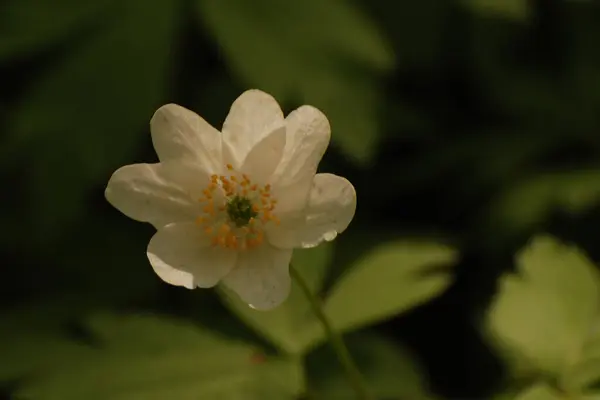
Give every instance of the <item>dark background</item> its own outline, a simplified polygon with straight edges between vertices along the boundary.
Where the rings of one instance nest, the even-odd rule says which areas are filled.
[[[121,3],[99,0],[79,3],[74,1],[6,0],[0,6],[0,168],[3,189],[0,198],[2,277],[0,281],[0,309],[9,310],[29,303],[67,297],[74,308],[150,308],[191,316],[201,301],[226,314],[215,295],[208,291],[189,292],[163,284],[154,275],[143,253],[153,229],[126,218],[106,203],[102,193],[111,173],[124,164],[157,161],[149,139],[148,122],[154,110],[166,102],[182,103],[219,128],[233,100],[247,88],[256,87],[274,94],[287,112],[304,102],[321,108],[331,119],[334,139],[320,169],[347,177],[356,186],[359,206],[351,230],[373,232],[370,242],[406,235],[432,235],[454,241],[463,252],[455,284],[441,297],[377,327],[412,347],[426,366],[435,390],[448,398],[483,398],[502,384],[503,369],[478,332],[477,323],[493,295],[498,274],[512,267],[512,255],[536,232],[549,232],[581,246],[597,261],[600,181],[600,3],[590,0],[490,1],[487,7],[475,0],[353,1],[358,13],[379,36],[361,33],[337,7],[286,5],[271,6],[266,0],[251,8],[242,1],[125,1]],[[86,337],[75,319],[66,318],[65,329],[75,336]]]

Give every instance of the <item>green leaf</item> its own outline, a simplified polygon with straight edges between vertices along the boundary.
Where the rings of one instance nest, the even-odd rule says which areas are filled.
[[[577,391],[596,390],[600,389],[600,329],[598,329],[598,319],[596,319],[595,326],[591,331],[586,341],[572,359],[572,364],[569,369],[565,371],[562,379],[564,383],[565,387],[573,391]]]
[[[463,0],[466,6],[481,15],[490,15],[513,20],[522,21],[527,19],[532,11],[529,0]]]
[[[542,383],[538,383],[528,388],[521,393],[515,397],[512,398],[515,400],[567,400],[567,398],[562,396],[546,384]]]
[[[246,304],[240,300],[238,296],[224,289],[220,291],[228,306],[238,317],[280,349],[291,354],[301,354],[307,350],[310,345],[323,337],[323,332],[310,309],[310,305],[302,292],[295,282],[292,282],[292,289],[289,297],[281,306],[269,311],[259,311],[252,309]],[[295,250],[293,257],[292,264],[303,276],[314,292],[318,294],[331,262],[332,250],[332,244],[323,244],[313,249]]]
[[[28,155],[29,195],[33,202],[21,220],[29,242],[34,239],[46,244],[85,210],[85,197],[95,183],[107,179],[110,173],[127,161],[146,137],[143,133],[153,112],[160,104],[164,94],[172,41],[176,26],[177,2],[166,0],[153,2],[151,7],[143,0],[126,0],[114,4],[109,22],[78,46],[74,46],[62,60],[46,69],[39,80],[31,82],[31,87],[9,122],[7,139],[3,146],[4,155],[21,153]]]
[[[366,18],[351,2],[340,0],[324,2],[317,0],[308,0],[300,2],[283,2],[276,0],[259,0],[249,3],[244,0],[196,0],[198,15],[215,37],[232,72],[249,85],[258,87],[271,93],[282,102],[305,102],[322,109],[331,121],[334,141],[348,155],[362,162],[367,162],[372,157],[379,139],[378,114],[382,104],[382,91],[379,85],[378,76],[390,70],[394,63],[393,54],[373,23]]]
[[[95,21],[106,18],[111,0],[98,0],[90,2],[83,2],[75,0],[61,0],[50,2],[43,0],[14,0],[5,2],[0,7],[0,60],[5,60],[30,54],[35,51],[39,51],[66,39],[74,37],[92,26],[96,27]]]
[[[405,348],[384,336],[371,332],[363,332],[349,335],[345,337],[346,344],[365,379],[371,393],[379,399],[433,400],[434,396],[430,393],[424,378],[424,372],[412,354]],[[327,400],[338,399],[352,399],[354,394],[345,374],[340,366],[339,361],[328,345],[319,348],[307,358],[307,369],[311,398]]]
[[[499,293],[488,313],[487,323],[491,333],[500,347],[519,358],[526,361],[539,372],[557,377],[575,360],[591,330],[592,324],[595,320],[600,299],[600,279],[593,265],[578,249],[562,244],[552,237],[540,236],[533,239],[529,246],[517,255],[518,274],[508,274],[502,278]]]
[[[554,210],[562,210],[571,214],[579,214],[600,203],[600,169],[586,169],[584,170],[556,173],[540,174],[523,180],[499,197],[492,205],[488,217],[492,219],[492,224],[498,228],[513,231],[527,230],[543,222]]]
[[[381,245],[353,263],[349,271],[337,282],[325,303],[325,310],[335,327],[342,331],[348,331],[371,324],[393,316],[423,303],[440,294],[451,282],[450,274],[446,271],[434,273],[429,268],[453,262],[457,254],[451,247],[431,242],[417,242],[398,241]]]
[[[83,348],[79,355],[66,358],[59,355],[54,360],[52,368],[38,373],[24,382],[17,394],[29,399],[93,400],[110,399],[189,399],[208,398],[231,399],[258,399],[271,398],[292,399],[302,391],[303,380],[301,366],[295,360],[263,355],[260,349],[242,342],[235,342],[219,337],[191,324],[162,317],[147,315],[118,316],[106,314],[89,318],[87,325],[98,346]]]

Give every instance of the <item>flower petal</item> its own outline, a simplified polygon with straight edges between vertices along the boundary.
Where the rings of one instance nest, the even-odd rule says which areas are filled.
[[[286,131],[285,126],[281,126],[270,133],[257,143],[248,154],[240,170],[249,175],[254,182],[261,184],[267,184],[269,179],[272,175],[281,161],[286,141]]]
[[[356,208],[356,193],[352,184],[344,178],[331,174],[317,174],[314,178],[304,223],[299,226],[282,221],[281,227],[272,227],[267,233],[268,240],[273,245],[280,248],[292,248],[299,247],[306,248],[315,247],[323,241],[330,241],[347,228],[354,216]]]
[[[223,280],[224,284],[239,295],[241,299],[253,308],[260,310],[269,310],[281,304],[289,295],[291,283],[289,272],[289,265],[293,251],[277,249],[265,244],[250,251],[239,253],[237,265]]]
[[[331,131],[329,122],[324,114],[313,106],[302,106],[288,115],[286,121],[287,139],[283,157],[273,177],[273,183],[278,189],[276,195],[279,202],[278,209],[280,213],[302,209],[306,205],[311,185],[319,163],[329,143]]]
[[[276,100],[270,95],[259,90],[253,89],[242,93],[233,103],[222,129],[222,137],[231,150],[231,157],[235,158],[228,160],[224,159],[224,163],[230,163],[234,165],[240,165],[252,148],[264,137],[272,132],[279,127],[284,125],[284,119],[283,114]]]
[[[147,251],[148,259],[158,276],[167,283],[192,289],[196,287],[207,288],[215,286],[223,277],[229,273],[235,264],[237,253],[231,250],[210,246],[208,237],[199,226],[192,222],[170,224],[157,231],[150,241]]]
[[[193,198],[193,194],[186,190],[186,182],[192,174],[201,183],[203,171],[196,171],[181,164],[170,163],[170,164],[161,163],[159,164],[137,164],[125,166],[114,172],[107,185],[105,192],[105,197],[113,206],[132,219],[153,224],[157,229],[169,223],[194,219],[197,214],[198,204]],[[204,178],[207,182],[209,179],[206,175]]]
[[[217,171],[221,166],[221,133],[201,117],[195,113],[181,106],[174,104],[168,104],[159,108],[152,117],[150,124],[153,143],[158,156],[161,161],[177,159],[190,159],[195,160],[210,173]]]

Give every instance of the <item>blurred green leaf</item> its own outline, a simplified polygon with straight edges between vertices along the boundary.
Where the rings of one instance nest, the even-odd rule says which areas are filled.
[[[150,315],[119,316],[104,314],[89,319],[87,325],[98,346],[83,348],[77,356],[65,358],[56,353],[52,367],[25,380],[17,395],[30,399],[91,399],[189,399],[208,398],[231,399],[259,399],[270,398],[291,399],[303,390],[301,366],[294,360],[275,357],[266,357],[256,348],[248,344],[226,340],[188,323]]]
[[[46,244],[84,211],[87,192],[97,182],[107,180],[111,172],[129,160],[144,136],[140,135],[163,97],[170,60],[171,45],[176,26],[177,2],[163,0],[153,3],[151,7],[143,0],[127,0],[114,4],[110,21],[83,43],[73,48],[65,58],[45,70],[39,81],[31,82],[31,89],[23,98],[9,122],[8,133],[3,149],[5,155],[20,152],[27,155],[31,180],[29,184],[30,197],[34,202],[21,222],[26,225],[27,241],[36,240]]]
[[[196,0],[199,17],[216,38],[232,71],[248,84],[270,92],[280,101],[305,102],[322,109],[331,121],[334,141],[350,156],[361,162],[367,162],[373,155],[380,133],[378,126],[378,114],[382,105],[381,90],[378,83],[378,75],[390,70],[394,64],[393,54],[374,23],[370,22],[350,1],[338,0],[324,2],[317,0],[284,3],[277,0],[260,0],[249,3],[243,0]]]
[[[419,305],[440,294],[452,282],[449,271],[434,271],[430,269],[454,262],[457,255],[453,249],[447,246],[431,242],[419,242],[397,241],[381,245],[354,262],[346,274],[334,286],[330,295],[326,300],[324,307],[334,326],[341,331],[348,331],[380,321]]]
[[[530,229],[541,223],[554,211],[558,209],[574,214],[582,213],[600,202],[600,169],[586,169],[565,172],[541,174],[522,180],[501,195],[492,205],[486,218],[491,220],[496,229],[505,229],[511,232]]]
[[[428,390],[424,377],[424,372],[410,352],[395,342],[381,335],[367,332],[348,335],[345,339],[348,347],[364,376],[371,393],[379,399],[390,399],[433,400],[434,396]],[[328,346],[324,346],[309,355],[307,362],[311,399],[336,400],[352,399],[354,394],[347,381],[347,377],[341,369],[337,358]]]
[[[600,399],[600,394],[578,394],[574,395],[557,390],[545,383],[537,383],[523,391],[515,397],[514,395],[503,398],[493,399],[496,400],[596,400]]]
[[[600,390],[600,329],[598,329],[599,314],[597,315],[595,325],[586,341],[573,358],[572,364],[570,368],[565,371],[563,378],[564,385],[569,389],[576,391],[584,391],[593,389]]]
[[[237,316],[283,351],[293,354],[302,354],[313,343],[323,337],[323,332],[310,309],[310,305],[299,287],[293,281],[290,296],[281,306],[269,311],[259,311],[252,309],[246,304],[240,300],[238,296],[224,289],[221,292],[228,306]],[[332,244],[324,244],[312,249],[296,250],[294,252],[292,263],[303,276],[314,292],[318,294],[331,262]]]
[[[73,0],[61,0],[50,2],[43,0],[17,0],[3,2],[0,6],[0,61],[8,60],[42,50],[67,38],[80,34],[83,29],[92,25],[99,19],[106,17],[106,13],[112,0],[99,0],[84,2]]]
[[[600,299],[600,278],[592,263],[576,248],[567,246],[548,236],[538,236],[528,246],[516,256],[519,274],[509,274],[503,277],[498,295],[489,311],[487,322],[489,329],[499,348],[519,359],[523,359],[543,374],[558,377],[576,360],[596,318]]]
[[[484,15],[496,16],[516,20],[526,20],[529,16],[531,12],[530,0],[463,0],[467,7],[468,7],[479,14]]]
[[[539,383],[531,386],[515,397],[511,397],[515,400],[567,400],[567,398],[558,393],[549,386],[543,383]]]

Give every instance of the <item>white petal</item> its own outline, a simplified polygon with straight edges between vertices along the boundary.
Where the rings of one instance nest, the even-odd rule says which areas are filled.
[[[208,237],[200,227],[194,223],[177,223],[168,225],[159,230],[152,238],[148,246],[147,255],[150,262],[158,276],[167,283],[192,289],[196,287],[208,288],[216,285],[225,275],[229,273],[235,264],[237,253],[231,250],[210,246]]]
[[[168,104],[159,108],[155,113],[150,122],[153,144],[158,156],[161,161],[177,159],[191,159],[195,160],[210,173],[218,170],[221,166],[221,133],[213,127],[201,117],[195,113],[181,106],[174,104]]]
[[[196,175],[185,166],[177,164],[162,164],[137,164],[124,166],[116,171],[109,180],[105,192],[105,197],[113,206],[132,219],[153,224],[157,229],[169,223],[188,220],[192,220],[197,216],[198,204],[194,199],[184,182],[191,173],[201,182],[203,172],[198,170]],[[205,182],[210,178],[204,177]]]
[[[249,175],[253,182],[260,184],[267,184],[269,179],[272,175],[279,164],[281,160],[286,142],[286,130],[283,125],[269,134],[256,144],[249,153],[244,162],[241,171]]]
[[[284,119],[283,114],[276,100],[270,95],[259,90],[253,89],[242,93],[233,103],[222,129],[222,135],[223,141],[227,143],[232,151],[233,160],[228,160],[224,159],[224,163],[230,163],[234,165],[240,165],[252,148],[257,143],[264,137],[276,129],[284,124]]]
[[[279,203],[277,210],[281,213],[302,209],[306,204],[310,188],[319,163],[329,143],[331,130],[326,116],[313,106],[303,106],[289,114],[286,120],[287,139],[283,157],[274,175],[273,182],[276,187],[276,197]]]
[[[265,244],[249,251],[239,253],[237,265],[223,280],[224,284],[237,293],[241,299],[253,308],[260,310],[272,309],[282,303],[289,295],[291,283],[289,272],[289,265],[292,254],[292,250],[282,250],[273,248]]]
[[[296,225],[282,221],[281,227],[273,227],[267,231],[268,240],[272,245],[282,248],[291,248],[298,247],[307,248],[316,246],[323,241],[330,241],[347,228],[354,216],[356,208],[356,193],[352,184],[344,178],[331,174],[317,174],[314,179],[306,212],[306,217],[303,224]]]

